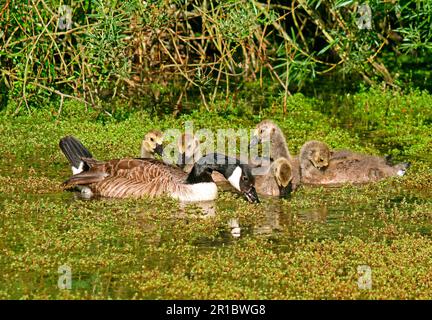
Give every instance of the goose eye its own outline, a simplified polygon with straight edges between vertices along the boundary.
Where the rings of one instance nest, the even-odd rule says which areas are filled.
[[[243,176],[242,179],[244,181],[248,181],[248,177],[247,176]]]

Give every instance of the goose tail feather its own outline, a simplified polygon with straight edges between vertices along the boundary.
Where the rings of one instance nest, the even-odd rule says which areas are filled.
[[[79,140],[72,136],[66,136],[60,140],[59,145],[60,148],[68,160],[71,165],[72,171],[74,175],[82,172],[88,169],[86,163],[81,158],[91,158],[93,157],[89,150],[82,144]]]

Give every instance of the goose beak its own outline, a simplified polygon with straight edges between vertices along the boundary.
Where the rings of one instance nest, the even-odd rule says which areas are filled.
[[[162,144],[156,144],[155,153],[161,156],[163,155],[163,148]]]
[[[326,166],[322,166],[318,168],[321,172],[324,172],[326,168]]]
[[[252,186],[249,190],[243,192],[243,193],[248,201],[251,203],[258,203],[260,202],[257,194],[256,191],[255,187]]]
[[[256,135],[254,135],[251,140],[249,146],[249,148],[257,145],[260,143],[260,140],[258,136]]]

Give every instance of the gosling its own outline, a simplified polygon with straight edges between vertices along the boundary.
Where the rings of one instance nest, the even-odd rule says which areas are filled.
[[[313,140],[306,143],[301,147],[300,157],[301,182],[307,184],[330,185],[338,185],[348,183],[360,184],[379,181],[388,177],[401,176],[405,174],[406,170],[409,166],[409,163],[401,163],[396,165],[392,165],[387,162],[385,158],[369,155],[365,155],[347,151],[337,151],[333,154],[329,149],[328,145],[320,141]]]
[[[291,172],[292,176],[291,183],[292,191],[296,190],[300,184],[300,167],[299,158],[291,155],[284,135],[280,127],[270,120],[264,120],[255,126],[254,134],[251,140],[249,148],[261,143],[270,143],[270,163],[277,159],[282,158],[287,159],[291,167]],[[258,158],[250,164],[259,165],[260,160],[265,160],[262,158]]]
[[[157,130],[150,130],[144,137],[141,144],[140,157],[143,158],[148,158],[153,159],[155,158],[155,154],[162,156],[163,150],[162,141],[163,143],[163,134],[161,131]]]
[[[281,157],[277,159],[271,164],[270,169],[266,174],[258,175],[254,174],[254,170],[251,170],[255,177],[255,187],[258,194],[263,195],[285,198],[289,196],[293,190],[293,183],[292,185],[293,176],[292,172],[293,172],[291,164],[286,158]]]

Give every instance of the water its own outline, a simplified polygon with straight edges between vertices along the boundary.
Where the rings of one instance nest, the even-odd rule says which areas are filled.
[[[302,237],[312,239],[338,239],[344,236],[357,236],[361,238],[370,238],[370,230],[376,227],[384,225],[388,220],[391,213],[397,211],[406,212],[410,205],[420,205],[427,202],[428,198],[415,192],[411,192],[402,189],[387,196],[382,197],[378,195],[373,199],[361,202],[357,199],[351,203],[348,201],[342,204],[336,201],[340,195],[339,188],[321,188],[305,187],[298,194],[294,193],[291,199],[283,200],[276,198],[260,196],[261,202],[257,207],[257,215],[256,219],[249,217],[234,217],[217,223],[221,231],[216,238],[208,239],[204,236],[195,241],[194,245],[211,248],[234,243],[245,238],[262,237],[273,238],[275,245],[285,245]],[[1,195],[1,203],[5,201],[22,202],[54,203],[60,206],[69,206],[73,204],[80,206],[98,203],[102,206],[109,205],[121,205],[125,200],[97,198],[88,199],[77,192],[66,192],[38,194]],[[230,196],[233,191],[226,185],[221,185],[220,190],[221,200],[190,204],[180,204],[177,210],[167,218],[174,224],[183,221],[197,221],[216,218],[218,214],[218,209],[232,206],[232,200],[224,202],[224,195]],[[157,226],[154,219],[148,219],[148,210],[143,210],[138,207],[127,208],[130,214],[136,215],[136,220],[140,228],[150,234],[156,232]],[[432,226],[431,220],[420,223],[415,223],[406,227],[407,231],[429,234]],[[326,199],[313,205],[298,205],[299,197],[307,197],[309,192],[314,200],[318,193]],[[359,197],[368,192],[367,186],[352,187]],[[160,236],[151,236],[148,242],[160,244],[162,240]],[[240,195],[234,201],[244,201]],[[191,213],[190,206],[194,208]],[[291,204],[295,199],[295,205]]]

